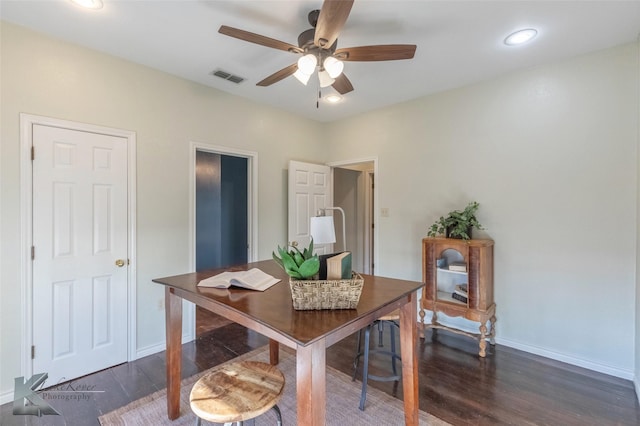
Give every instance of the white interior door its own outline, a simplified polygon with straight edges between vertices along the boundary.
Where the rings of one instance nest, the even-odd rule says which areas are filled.
[[[34,347],[33,372],[47,372],[52,383],[68,380],[127,361],[128,263],[127,138],[35,124],[33,128],[33,145],[34,151],[33,170],[33,337]]]
[[[295,161],[290,161],[288,179],[288,244],[296,243],[300,247],[307,247],[310,241],[310,217],[317,215],[317,209],[332,206],[331,170],[329,166]],[[324,245],[314,245],[316,254],[332,253],[333,243]],[[328,210],[326,214],[332,214]]]

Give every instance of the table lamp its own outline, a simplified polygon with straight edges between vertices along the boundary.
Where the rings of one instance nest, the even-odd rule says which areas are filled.
[[[310,218],[310,232],[312,239],[313,237],[314,244],[332,244],[336,242],[335,228],[334,223],[333,216],[325,216],[327,210],[337,210],[341,212],[343,217],[342,230],[344,251],[346,251],[346,237],[345,214],[343,209],[339,207],[326,207],[318,210],[318,212],[316,216]]]

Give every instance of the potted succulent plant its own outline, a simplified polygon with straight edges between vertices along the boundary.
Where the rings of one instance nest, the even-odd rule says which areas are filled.
[[[428,230],[428,236],[433,237],[440,235],[445,235],[445,237],[462,239],[466,240],[471,239],[471,231],[473,227],[479,230],[484,229],[477,219],[475,215],[480,204],[474,201],[469,203],[463,211],[456,210],[452,211],[445,217],[441,216]]]
[[[318,255],[313,253],[313,239],[311,239],[309,247],[305,249],[301,252],[295,245],[291,245],[289,251],[283,248],[278,245],[278,250],[279,256],[272,252],[272,257],[286,272],[290,277],[299,280],[309,280],[314,278],[319,272],[320,263]]]

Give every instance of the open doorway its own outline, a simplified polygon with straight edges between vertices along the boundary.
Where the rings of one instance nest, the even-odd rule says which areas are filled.
[[[352,254],[353,269],[366,274],[375,275],[375,212],[374,208],[375,200],[375,175],[376,163],[375,160],[331,164],[333,171],[333,204],[345,210],[346,246]],[[341,246],[341,240],[337,244]]]
[[[243,264],[255,260],[256,221],[257,201],[255,197],[257,153],[199,144],[192,144],[192,245],[193,249],[192,262],[194,270],[199,271],[225,267],[237,264]],[[229,321],[196,306],[190,313],[196,337],[213,329],[226,325]]]

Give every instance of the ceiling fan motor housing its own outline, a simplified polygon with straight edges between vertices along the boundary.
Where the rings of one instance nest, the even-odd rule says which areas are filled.
[[[298,37],[298,46],[303,49],[305,53],[311,53],[317,56],[323,55],[324,57],[333,55],[337,47],[337,40],[328,48],[323,48],[319,47],[314,44],[315,28],[311,28],[302,32]],[[324,51],[327,53],[320,53]]]

